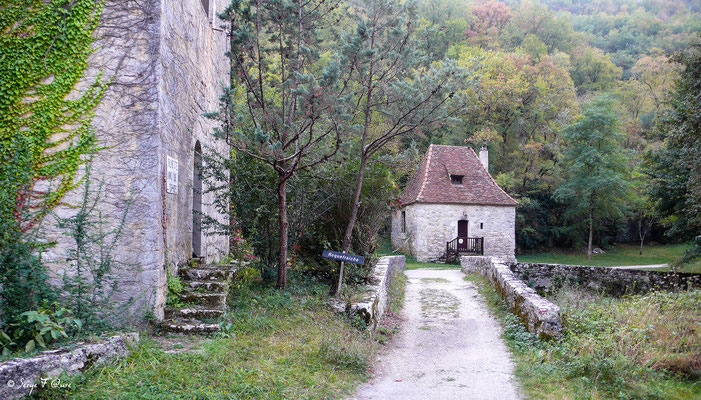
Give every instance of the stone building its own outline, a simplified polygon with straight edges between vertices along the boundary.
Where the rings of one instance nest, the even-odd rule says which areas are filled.
[[[482,254],[488,256],[500,256],[510,261],[515,260],[515,209],[517,202],[499,187],[488,172],[488,153],[486,148],[482,148],[479,158],[471,147],[431,145],[399,199],[400,207],[392,213],[392,246],[413,255],[420,261],[435,260],[454,257],[460,254]]]
[[[93,127],[103,149],[96,154],[92,163],[92,179],[105,179],[100,211],[111,227],[116,226],[125,208],[127,199],[131,198],[122,237],[112,254],[117,263],[113,268],[118,284],[117,302],[131,300],[130,319],[135,320],[152,311],[162,319],[167,290],[167,268],[174,274],[177,267],[195,255],[212,262],[228,252],[228,239],[224,236],[204,235],[199,225],[202,213],[225,220],[214,208],[209,194],[203,194],[196,170],[200,162],[199,152],[210,149],[226,154],[227,146],[210,135],[214,123],[202,115],[217,110],[222,88],[228,82],[229,62],[225,54],[228,44],[226,33],[215,16],[218,11],[215,0],[107,0],[96,33],[96,42],[84,83],[92,82],[100,72],[109,85],[95,115]],[[64,259],[71,242],[57,231],[46,235],[60,242],[44,257],[56,277],[71,272]],[[78,189],[65,200],[75,204],[81,196]],[[57,210],[57,215],[64,217],[75,211],[68,207]]]

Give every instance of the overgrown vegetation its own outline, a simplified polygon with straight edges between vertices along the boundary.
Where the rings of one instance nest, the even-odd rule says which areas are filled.
[[[0,301],[1,329],[15,332],[10,335],[14,346],[29,350],[33,343],[40,345],[63,335],[70,327],[60,325],[69,313],[52,303],[59,298],[57,291],[48,282],[49,277],[41,257],[42,252],[53,245],[54,238],[45,238],[41,223],[69,192],[80,185],[79,172],[89,156],[99,149],[91,125],[94,109],[99,102],[106,87],[100,74],[82,90],[75,89],[87,67],[95,30],[102,11],[102,2],[94,0],[62,0],[50,1],[31,0],[23,2],[0,1],[0,140]],[[83,290],[82,284],[72,285],[67,282],[69,292],[75,294]],[[74,261],[94,256],[83,253],[72,257]],[[83,319],[85,309],[81,303],[78,311]],[[31,334],[35,329],[44,330],[40,335]],[[93,293],[79,293],[86,298]],[[36,324],[46,324],[39,329]]]
[[[560,338],[544,343],[527,331],[519,318],[509,312],[505,303],[485,277],[472,274],[464,279],[473,281],[493,312],[502,320],[504,337],[517,362],[516,372],[527,395],[535,399],[563,399],[578,398],[601,399],[687,399],[701,396],[701,388],[697,383],[700,376],[701,344],[698,331],[701,320],[697,310],[701,301],[701,290],[682,292],[660,292],[634,297],[610,298],[572,288],[565,288],[551,299],[561,307],[563,332]]]
[[[166,354],[147,338],[136,347],[127,358],[106,366],[96,367],[83,374],[65,379],[73,387],[61,390],[51,389],[34,397],[45,399],[183,399],[206,398],[229,399],[324,399],[339,398],[349,393],[360,382],[366,379],[371,361],[379,345],[367,331],[359,331],[346,320],[332,313],[325,302],[329,287],[314,281],[303,280],[293,272],[287,290],[277,291],[271,285],[252,282],[248,290],[240,292],[232,298],[231,311],[227,316],[226,329],[219,335],[205,342],[192,353]]]
[[[63,305],[68,308],[81,321],[88,332],[98,333],[124,321],[129,316],[128,308],[131,301],[115,301],[114,296],[119,289],[117,274],[118,270],[128,270],[134,267],[116,261],[112,254],[122,235],[126,218],[131,206],[131,200],[127,199],[120,218],[111,229],[98,208],[99,201],[104,200],[102,193],[104,179],[96,182],[91,181],[91,165],[86,168],[82,199],[73,216],[62,218],[53,214],[58,226],[66,236],[71,237],[71,246],[66,253],[66,268],[63,273],[59,297]],[[117,307],[123,308],[119,315],[113,315]],[[96,184],[97,188],[92,187]]]

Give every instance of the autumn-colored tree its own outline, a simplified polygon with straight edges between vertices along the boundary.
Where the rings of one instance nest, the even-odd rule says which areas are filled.
[[[471,27],[465,31],[465,35],[469,38],[472,43],[486,47],[491,47],[499,43],[496,39],[511,17],[511,10],[509,6],[503,2],[491,0],[487,0],[473,5],[472,10],[473,17]]]

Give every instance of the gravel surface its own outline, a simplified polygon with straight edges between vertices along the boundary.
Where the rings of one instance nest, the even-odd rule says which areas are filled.
[[[655,264],[651,265],[638,265],[622,266],[618,266],[612,267],[610,268],[619,269],[629,269],[638,270],[651,269],[668,268],[670,264]]]
[[[361,387],[356,394],[355,400],[374,399],[452,399],[492,399],[507,400],[519,398],[509,352],[500,338],[501,327],[490,315],[474,284],[463,280],[464,274],[457,270],[420,269],[405,271],[410,281],[407,286],[405,306],[402,313],[405,321],[398,336],[392,341],[379,361],[373,379]]]

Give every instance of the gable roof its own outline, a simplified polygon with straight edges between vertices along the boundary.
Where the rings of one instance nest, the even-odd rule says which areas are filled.
[[[441,203],[514,206],[518,203],[499,187],[485,168],[472,148],[465,146],[456,146],[436,145],[432,144],[400,197],[401,204],[406,205],[414,203]],[[463,175],[463,185],[452,184],[450,175]]]

